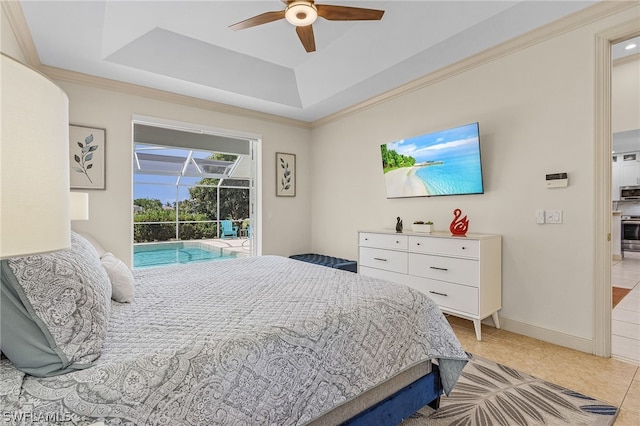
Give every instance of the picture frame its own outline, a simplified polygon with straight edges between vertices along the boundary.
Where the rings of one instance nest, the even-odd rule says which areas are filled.
[[[69,143],[70,189],[91,189],[102,190],[106,189],[105,174],[105,167],[106,129],[102,128],[71,124],[69,127]]]
[[[287,197],[296,197],[296,158],[295,154],[276,152],[276,196]]]

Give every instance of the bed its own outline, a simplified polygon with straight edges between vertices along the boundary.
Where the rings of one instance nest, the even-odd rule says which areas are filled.
[[[69,362],[41,377],[25,373],[16,354],[0,360],[0,412],[14,415],[10,423],[21,424],[36,419],[44,424],[70,421],[84,425],[103,420],[106,425],[215,424],[234,425],[259,424],[272,425],[337,424],[357,420],[388,405],[388,396],[410,390],[430,399],[438,398],[440,389],[450,392],[468,358],[437,306],[428,297],[410,288],[357,274],[276,256],[262,256],[147,269],[135,270],[135,299],[129,304],[109,300],[103,316],[99,307],[103,300],[91,303],[85,320],[74,319],[76,330],[92,330],[84,338],[100,335],[99,344],[78,345],[66,331],[61,341]],[[92,257],[100,258],[81,237],[73,234],[73,246],[81,246],[81,258],[68,275],[98,267]],[[3,297],[8,279],[4,274],[11,269],[25,293],[40,279],[3,260]],[[25,304],[44,318],[51,308],[37,308],[38,299],[22,294]],[[101,275],[95,293],[105,286],[110,295],[111,287]],[[77,302],[91,299],[81,293],[87,285],[75,291]],[[42,300],[60,300],[49,288]],[[3,336],[2,349],[5,354],[12,348]],[[417,387],[424,382],[436,391]],[[61,339],[52,328],[52,340]],[[3,332],[7,322],[3,308]]]

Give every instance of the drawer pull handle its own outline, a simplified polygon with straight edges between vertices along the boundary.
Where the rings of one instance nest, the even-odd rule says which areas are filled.
[[[385,261],[386,263],[387,259],[382,258],[374,257],[374,260],[383,261]]]
[[[447,294],[433,291],[430,291],[428,292],[433,294],[447,297],[448,296]]]
[[[462,246],[462,250],[465,250],[467,248],[464,246]]]
[[[416,243],[417,246],[418,244],[418,246],[422,244],[420,243]]]
[[[446,268],[437,267],[431,266],[430,269],[432,269],[444,271],[448,271],[448,269]]]

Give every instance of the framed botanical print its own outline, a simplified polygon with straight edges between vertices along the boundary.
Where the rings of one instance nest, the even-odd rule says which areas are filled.
[[[296,193],[296,158],[295,154],[281,153],[276,153],[276,196],[282,196],[295,197]]]
[[[105,153],[106,133],[106,129],[75,125],[69,125],[69,132],[70,176],[70,187],[73,189],[105,189]]]

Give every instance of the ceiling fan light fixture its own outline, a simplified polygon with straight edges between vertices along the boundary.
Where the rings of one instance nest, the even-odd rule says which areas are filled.
[[[301,0],[297,1],[293,1],[288,4],[285,13],[285,17],[288,22],[295,26],[307,26],[313,24],[316,20],[318,15],[317,10],[313,2]]]

